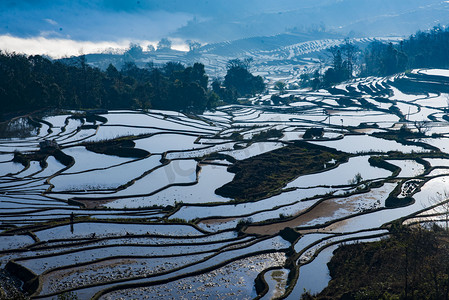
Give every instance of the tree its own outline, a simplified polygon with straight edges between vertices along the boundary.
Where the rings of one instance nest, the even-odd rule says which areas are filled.
[[[181,63],[177,62],[168,62],[163,66],[162,70],[165,76],[170,77],[173,79],[180,74],[185,70],[185,66]]]
[[[150,52],[154,52],[156,50],[154,46],[151,44],[150,43],[147,47],[147,51]]]
[[[359,172],[355,174],[354,178],[348,181],[348,183],[352,185],[356,185],[360,184],[363,180],[363,177],[362,176]]]
[[[247,70],[248,72],[250,67],[250,66],[253,61],[253,59],[251,58],[247,58],[242,60],[238,59],[233,59],[228,61],[227,64],[227,69],[238,69],[238,68]]]
[[[201,47],[201,43],[200,43],[196,41],[194,41],[188,40],[187,42],[189,47],[189,51],[190,53],[194,53],[198,52]]]
[[[316,70],[313,75],[313,78],[311,82],[311,86],[312,90],[318,90],[322,84],[320,77],[321,77],[319,72],[320,71]]]
[[[446,227],[446,231],[449,231],[449,193],[446,189],[443,193],[437,192],[436,196],[429,198],[429,202],[433,205],[437,206],[436,210],[443,215],[445,222]]]
[[[414,124],[415,127],[418,131],[419,136],[425,136],[426,134],[430,129],[429,123],[425,121],[415,121]]]
[[[227,65],[227,73],[225,77],[224,84],[227,90],[233,91],[237,97],[252,96],[265,90],[265,84],[261,76],[254,76],[248,71],[251,60],[249,59],[242,60],[238,59],[234,59],[229,61]]]
[[[110,64],[109,65],[107,69],[106,68],[106,73],[109,78],[118,78],[120,75],[118,71],[114,65]]]
[[[152,61],[150,61],[145,65],[146,69],[151,70],[153,70],[156,66],[154,62]]]
[[[162,38],[159,42],[157,46],[157,49],[158,51],[163,50],[170,50],[172,46],[172,42],[168,39],[166,38]]]
[[[341,53],[341,47],[335,46],[332,47],[327,50],[331,53],[332,57],[332,67],[336,70],[340,71],[343,67],[343,61]]]
[[[185,81],[190,82],[195,82],[205,90],[207,89],[208,81],[208,77],[205,72],[204,65],[200,63],[196,63],[191,67],[189,67],[184,70],[185,77]]]
[[[344,53],[346,66],[348,74],[347,73],[348,78],[352,78],[353,76],[354,69],[354,65],[356,61],[357,56],[360,51],[358,47],[353,44],[347,39],[346,38],[345,43],[341,48],[341,51]]]
[[[392,43],[389,43],[385,50],[384,49],[383,59],[382,64],[383,62],[383,71],[384,75],[390,75],[395,74],[404,70],[405,70],[406,60],[404,55],[400,53],[399,52],[393,45]]]
[[[221,83],[219,79],[215,78],[212,83],[211,85],[212,89],[215,93],[219,95],[220,93],[221,95],[222,89]],[[448,105],[449,107],[449,104]]]
[[[325,86],[330,86],[345,80],[348,76],[347,75],[348,71],[344,67],[342,56],[342,51],[341,47],[334,46],[327,50],[332,54],[332,67],[326,70],[325,75],[324,73],[323,79]]]
[[[220,97],[213,91],[209,91],[208,95],[208,99],[207,104],[206,106],[209,110],[214,108],[220,105]]]
[[[342,46],[334,46],[328,49],[332,56],[332,67],[325,71],[323,80],[325,85],[329,86],[352,78],[354,74],[354,65],[356,61],[357,54],[359,53],[359,48],[348,41],[350,40],[346,40]]]
[[[278,90],[281,93],[279,94],[284,94],[286,89],[286,85],[285,82],[281,81],[277,81],[274,86],[274,89]]]
[[[208,100],[206,92],[198,83],[194,82],[193,83],[187,84],[184,88],[184,96],[186,99],[186,104],[187,104],[186,108],[191,108],[195,110],[202,111],[204,110],[207,104]]]
[[[128,55],[133,58],[137,58],[141,57],[143,53],[143,49],[142,48],[139,44],[131,43],[130,42],[129,48],[125,51],[125,55]]]

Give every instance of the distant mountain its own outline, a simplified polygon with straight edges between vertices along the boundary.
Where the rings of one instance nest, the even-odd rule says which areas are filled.
[[[257,4],[250,0],[238,6],[240,14],[236,11],[232,11],[226,15],[227,19],[222,18],[220,14],[212,9],[206,20],[196,19],[178,30],[175,35],[179,37],[197,39],[209,42],[238,39],[252,36],[271,35],[292,31],[307,32],[313,32],[325,30],[346,35],[351,34],[355,36],[388,36],[409,35],[420,29],[424,30],[439,24],[445,25],[449,23],[449,2],[440,0],[351,0],[307,1],[293,1],[285,0],[275,4],[270,1],[261,1]],[[253,2],[252,15],[248,11],[248,5]],[[230,0],[230,6],[234,3]]]
[[[201,48],[201,54],[212,54],[229,57],[247,55],[247,56],[253,53],[264,51],[273,51],[278,50],[281,48],[296,44],[314,40],[331,39],[339,39],[344,38],[342,35],[326,33],[327,32],[317,32],[313,33],[288,33],[269,36],[260,36],[235,40],[231,41],[207,44]]]
[[[199,49],[194,53],[174,50],[151,51],[145,51],[137,55],[128,52],[122,53],[113,53],[89,54],[85,55],[86,61],[91,65],[104,70],[111,64],[120,69],[127,62],[134,62],[138,67],[143,67],[150,62],[157,64],[161,64],[172,61],[190,64],[199,61],[203,62],[207,68],[219,68],[222,72],[227,61],[236,58],[253,58],[255,62],[259,61],[264,62],[274,60],[278,62],[295,57],[300,59],[306,52],[308,57],[315,57],[317,53],[321,52],[331,46],[343,42],[344,36],[336,34],[332,34],[324,32],[317,32],[315,33],[288,33],[269,36],[259,36],[234,40],[230,41],[206,44]],[[60,61],[70,65],[74,65],[79,64],[79,57],[62,58]]]

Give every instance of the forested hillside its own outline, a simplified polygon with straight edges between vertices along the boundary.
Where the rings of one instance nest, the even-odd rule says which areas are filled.
[[[215,92],[208,88],[208,77],[205,72],[203,64],[197,63],[187,67],[180,63],[170,62],[160,67],[156,67],[150,64],[143,68],[139,68],[132,62],[127,62],[119,72],[112,64],[105,71],[89,66],[85,61],[84,56],[79,57],[71,66],[58,61],[52,61],[41,56],[27,56],[15,54],[0,53],[0,102],[3,112],[28,111],[45,108],[89,109],[93,108],[116,109],[145,108],[166,109],[199,112],[215,107],[220,103],[220,99]],[[248,66],[241,61],[235,60],[238,64],[229,65],[227,77],[232,79],[225,80],[225,87],[215,85],[219,94],[228,102],[236,101],[237,97],[249,95],[263,91],[265,87],[262,78],[251,75],[248,70]],[[241,84],[252,86],[251,81],[257,82],[257,87],[242,90]]]
[[[420,31],[396,45],[373,42],[366,50],[364,54],[364,63],[362,70],[362,75],[372,75],[381,76],[390,75],[410,69],[419,68],[445,68],[449,67],[449,29],[438,26],[429,31],[424,32]]]

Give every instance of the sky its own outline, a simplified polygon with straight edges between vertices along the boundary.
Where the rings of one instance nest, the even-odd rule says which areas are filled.
[[[173,42],[173,48],[187,51],[186,40],[190,39],[205,43],[215,42],[262,35],[273,35],[285,32],[293,28],[302,28],[306,30],[316,24],[324,24],[328,30],[346,33],[355,31],[363,35],[389,35],[408,34],[418,29],[427,29],[439,23],[445,25],[449,24],[449,1],[437,0],[0,0],[0,50],[14,51],[29,54],[45,54],[55,57],[59,57],[99,52],[109,49],[126,49],[131,42],[146,46],[150,44],[156,46],[159,39],[169,37]]]
[[[131,42],[146,45],[151,44],[155,46],[161,38],[168,37],[190,22],[196,22],[213,18],[225,18],[236,13],[241,14],[244,6],[246,11],[255,11],[255,0],[242,1],[238,0],[89,0],[1,0],[0,5],[0,49],[11,51],[25,52],[29,54],[45,54],[58,57],[66,55],[76,55],[83,52],[98,52],[108,48],[126,48]],[[180,50],[187,50],[187,46],[182,39],[172,38],[174,48]],[[235,5],[240,2],[244,4]]]
[[[19,52],[46,54],[53,56],[76,55],[82,52],[89,53],[103,50],[109,48],[125,48],[132,42],[144,45],[152,44],[156,45],[161,38],[166,37],[194,19],[193,15],[186,12],[170,11],[150,5],[150,1],[144,5],[139,1],[97,0],[89,1],[76,0],[72,1],[50,0],[22,0],[18,1],[8,0],[1,0],[0,5],[0,49]],[[174,47],[182,50],[186,49],[184,43],[174,39]]]
[[[329,0],[88,0],[0,0],[0,50],[23,52],[30,54],[45,54],[56,57],[85,53],[100,52],[108,48],[125,49],[131,42],[143,45],[151,44],[155,47],[161,38],[170,37],[173,42],[173,48],[180,50],[187,50],[186,40],[191,36],[203,44],[211,41],[206,38],[212,35],[208,30],[219,25],[224,32],[217,35],[213,41],[243,37],[226,31],[227,26],[235,32],[242,31],[239,27],[234,28],[226,22],[241,23],[241,19],[262,13],[275,13],[312,5],[317,2],[325,2]],[[219,22],[199,28],[199,36],[195,36],[196,24],[207,24],[207,22]],[[191,26],[184,33],[180,33],[181,29]]]

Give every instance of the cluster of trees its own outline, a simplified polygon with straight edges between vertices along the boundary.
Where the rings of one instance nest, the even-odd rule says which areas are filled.
[[[362,67],[362,76],[386,76],[398,73],[403,71],[407,68],[408,60],[407,56],[402,50],[398,49],[391,43],[387,44],[377,41],[370,44],[365,51],[364,56],[364,64]],[[403,42],[400,43],[403,45]]]
[[[142,57],[153,54],[159,51],[167,51],[171,50],[173,45],[172,41],[167,38],[162,38],[158,43],[156,48],[151,43],[144,49],[140,44],[134,43],[130,43],[129,48],[124,52],[124,56],[126,60],[131,61],[142,58]],[[192,55],[198,54],[202,46],[202,44],[196,41],[192,40],[187,40],[186,42],[189,48],[188,54]]]
[[[207,108],[213,108],[218,104],[219,100],[216,94],[212,91],[208,89],[208,77],[205,72],[203,64],[196,63],[192,66],[186,67],[180,63],[170,62],[159,68],[150,65],[146,68],[138,68],[132,61],[125,64],[120,72],[111,64],[106,71],[107,77],[113,79],[115,83],[120,85],[125,79],[134,86],[134,93],[122,99],[115,97],[118,100],[132,101],[127,106],[142,108],[151,108],[177,110],[202,111]],[[115,108],[117,103],[113,103],[112,107]]]
[[[144,49],[140,44],[134,43],[130,43],[129,48],[125,51],[124,56],[127,61],[133,61],[133,60],[142,58],[143,56],[156,51],[167,51],[172,49],[172,43],[169,39],[165,38],[163,38],[158,42],[157,46],[157,50],[156,49],[152,44],[150,44]]]
[[[366,50],[364,54],[364,65],[362,71],[362,75],[372,75],[381,76],[390,75],[410,69],[417,68],[449,68],[449,57],[447,54],[449,51],[449,28],[444,29],[440,26],[437,26],[426,32],[418,32],[407,39],[395,45],[391,43],[387,44],[377,42],[373,42]]]
[[[357,60],[360,52],[359,48],[348,40],[346,40],[344,44],[340,46],[334,46],[328,49],[328,50],[331,55],[331,67],[326,70],[323,75],[317,69],[312,76],[309,74],[301,74],[301,82],[300,86],[305,87],[312,87],[312,89],[318,89],[322,87],[326,88],[352,78],[356,75],[355,70],[357,66]]]
[[[70,65],[57,61],[52,61],[41,56],[27,56],[0,52],[0,104],[3,112],[27,111],[44,108],[68,108],[77,109],[100,108],[111,109],[134,108],[148,108],[178,110],[185,110],[197,112],[212,108],[219,104],[220,99],[216,92],[208,87],[208,77],[205,72],[204,65],[197,63],[187,67],[180,63],[170,62],[160,67],[149,64],[144,68],[139,68],[132,62],[126,63],[120,71],[111,64],[106,71],[88,66],[83,55]],[[233,102],[240,96],[261,92],[265,87],[262,79],[251,75],[246,66],[242,71],[240,66],[229,67],[223,86],[219,84],[214,86],[224,101]],[[257,88],[254,88],[253,80],[257,82]],[[242,87],[246,82],[250,87]]]
[[[126,50],[125,55],[128,54],[133,57],[138,57],[143,55],[144,51],[144,50],[140,44],[134,43],[130,43],[128,50]],[[169,39],[165,38],[163,38],[158,42],[157,46],[157,50],[161,51],[166,50],[170,50],[172,47],[172,43]],[[153,45],[149,44],[147,47],[146,52],[152,52],[156,51],[156,49]]]
[[[223,99],[228,102],[235,102],[237,98],[251,96],[263,92],[266,87],[263,78],[260,76],[254,76],[249,71],[252,60],[248,59],[241,60],[239,59],[229,60],[227,67],[227,73],[223,83],[216,79],[212,84],[213,91]]]
[[[436,225],[430,230],[426,230],[420,227],[414,228],[409,228],[394,224],[390,228],[391,233],[390,237],[374,243],[361,243],[342,246],[334,252],[334,256],[328,265],[332,279],[328,287],[317,296],[304,295],[301,299],[327,299],[331,298],[342,299],[449,299],[449,255],[448,232]]]
[[[419,68],[449,68],[449,28],[444,28],[437,26],[431,30],[424,32],[420,31],[406,39],[396,44],[377,41],[370,43],[363,52],[356,46],[347,40],[343,45],[331,47],[329,51],[331,55],[331,66],[322,75],[318,70],[313,74],[304,74],[301,79],[301,87],[311,86],[314,90],[322,87],[326,88],[357,76],[365,77],[368,76],[387,76],[402,72],[408,69]]]
[[[330,86],[337,83],[353,78],[354,74],[354,66],[356,62],[357,56],[359,52],[359,48],[347,40],[342,46],[332,46],[329,50],[332,56],[332,67],[326,70],[322,80],[325,86]]]

